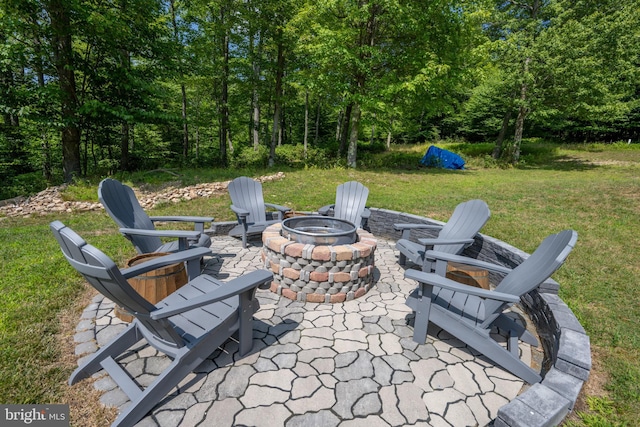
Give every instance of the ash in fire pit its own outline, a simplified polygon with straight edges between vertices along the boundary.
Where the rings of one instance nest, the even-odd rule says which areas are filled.
[[[282,236],[299,243],[319,245],[338,245],[355,243],[357,240],[356,226],[351,222],[341,219],[322,216],[299,216],[285,219],[282,223]]]
[[[281,223],[270,225],[262,234],[263,247],[262,254],[265,268],[271,270],[275,276],[270,289],[279,295],[298,301],[321,303],[338,303],[357,298],[365,294],[373,284],[373,273],[377,243],[372,234],[362,229],[357,229],[351,222],[325,217],[304,216],[288,218]]]

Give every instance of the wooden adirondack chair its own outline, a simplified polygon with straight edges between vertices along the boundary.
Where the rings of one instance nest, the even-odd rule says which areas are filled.
[[[252,316],[259,306],[255,296],[256,287],[268,286],[272,279],[272,273],[262,270],[252,272],[225,283],[219,281],[208,275],[201,275],[155,305],[142,298],[128,283],[126,279],[163,266],[190,259],[197,259],[207,252],[205,248],[196,248],[165,256],[127,269],[119,270],[113,261],[98,249],[90,245],[72,230],[59,221],[53,221],[50,226],[67,260],[95,289],[136,317],[130,326],[97,352],[83,360],[80,366],[74,371],[69,380],[70,386],[104,368],[132,401],[118,416],[112,426],[133,426],[170,392],[174,389],[183,378],[196,368],[232,335],[238,335],[240,356],[251,351],[253,341]],[[150,385],[143,389],[135,382],[116,360],[140,339],[145,339],[149,345],[170,357],[173,361]]]
[[[431,249],[450,254],[459,254],[468,246],[474,242],[474,238],[490,217],[490,211],[486,203],[481,200],[472,200],[459,204],[446,224],[442,225],[416,224],[394,224],[394,228],[402,232],[402,237],[396,243],[396,248],[400,251],[399,262],[403,266],[408,259],[413,263],[422,267],[423,271],[431,272],[434,267],[434,259],[425,258],[425,253]],[[439,230],[437,238],[421,238],[416,242],[411,240],[411,230],[420,230],[423,229]]]
[[[534,346],[538,345],[536,338],[523,327],[515,322],[504,313],[507,308],[520,301],[520,297],[532,291],[549,278],[563,263],[577,242],[577,233],[572,230],[566,230],[559,233],[548,236],[532,254],[514,269],[500,266],[465,257],[432,251],[426,255],[437,259],[436,274],[415,270],[407,270],[404,277],[418,281],[418,286],[407,299],[407,305],[415,311],[415,320],[413,340],[420,344],[425,344],[429,321],[433,323],[476,350],[515,375],[532,384],[541,381],[540,375],[518,358],[518,339]],[[486,290],[458,283],[445,278],[447,262],[463,263],[506,274],[494,290]],[[490,335],[493,326],[510,333],[506,349],[493,339]]]
[[[242,237],[242,242],[243,248],[247,248],[247,241],[249,236],[262,233],[266,227],[274,223],[282,221],[283,214],[291,210],[290,208],[270,203],[265,203],[261,183],[250,178],[246,177],[238,177],[231,181],[228,187],[229,194],[232,202],[231,209],[236,215],[239,224],[231,230],[228,234],[234,237]],[[267,212],[267,207],[276,211]],[[275,212],[276,218],[272,217]]]
[[[111,218],[122,228],[118,229],[126,238],[132,242],[139,254],[158,252],[173,252],[187,249],[191,247],[203,247],[208,248],[211,244],[211,239],[204,231],[204,223],[213,221],[213,217],[177,216],[159,216],[149,217],[143,209],[131,188],[114,179],[106,178],[99,184],[98,195],[100,201]],[[170,222],[189,222],[194,224],[194,231],[182,230],[166,230],[156,229],[154,223],[159,221]],[[161,237],[178,239],[163,244]]]
[[[337,187],[335,204],[326,205],[318,209],[319,215],[330,216],[349,221],[358,227],[366,229],[368,219],[370,216],[370,211],[366,208],[366,204],[369,192],[368,188],[362,184],[356,181],[352,181],[341,184]]]

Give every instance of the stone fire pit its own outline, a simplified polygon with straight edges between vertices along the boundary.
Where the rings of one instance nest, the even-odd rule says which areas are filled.
[[[372,234],[362,229],[356,229],[351,223],[343,224],[330,217],[308,216],[310,217],[293,217],[268,227],[262,234],[263,247],[262,256],[265,267],[274,273],[274,278],[270,290],[289,299],[305,302],[326,303],[337,303],[357,298],[365,294],[372,286],[375,252],[377,243]],[[355,233],[346,244],[344,235],[349,234],[349,227],[353,227]],[[322,220],[327,221],[323,226]]]

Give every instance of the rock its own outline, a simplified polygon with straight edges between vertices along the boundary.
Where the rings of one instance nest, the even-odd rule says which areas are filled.
[[[0,217],[26,217],[36,214],[43,215],[53,212],[95,211],[103,209],[101,203],[83,202],[72,202],[63,200],[61,193],[66,187],[65,185],[50,187],[28,198],[18,197],[5,201],[0,201]],[[159,192],[151,192],[138,189],[133,189],[143,209],[152,209],[157,203],[176,203],[182,200],[192,200],[198,198],[206,198],[225,193],[230,181],[224,182],[203,183],[181,188],[174,185],[164,188]],[[273,175],[260,177],[258,181],[263,182],[274,181],[286,177],[282,171]]]

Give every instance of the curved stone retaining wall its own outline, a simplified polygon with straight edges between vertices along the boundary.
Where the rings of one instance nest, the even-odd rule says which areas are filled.
[[[497,417],[494,421],[494,426],[525,427],[550,426],[559,424],[573,408],[584,383],[588,378],[591,366],[590,339],[571,310],[558,296],[559,284],[551,278],[537,289],[521,299],[522,305],[535,325],[545,352],[545,362],[543,366],[543,380],[527,389],[516,398],[499,409]],[[500,240],[480,234],[476,238],[475,243],[465,250],[464,255],[509,267],[515,267],[528,257],[526,253]],[[384,209],[370,208],[372,214],[367,224],[374,236],[396,241],[401,237],[401,233],[393,228],[394,223],[412,223],[441,224],[441,222],[418,216]],[[225,234],[238,223],[235,222],[215,223],[208,232],[212,234]],[[435,233],[429,230],[420,232],[415,230],[412,237],[434,237]],[[491,280],[494,284],[501,277],[492,275]]]

